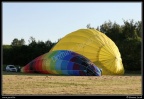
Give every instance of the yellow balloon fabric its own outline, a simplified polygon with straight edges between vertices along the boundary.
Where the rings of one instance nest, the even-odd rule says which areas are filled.
[[[124,68],[122,62],[121,56],[118,48],[112,40],[103,33],[102,33],[99,31],[92,29],[80,29],[71,33],[70,33],[61,39],[51,50],[51,51],[60,50],[70,50],[80,54],[83,55],[89,59],[96,65],[100,68],[102,69],[102,74],[105,75],[115,75],[124,74]]]

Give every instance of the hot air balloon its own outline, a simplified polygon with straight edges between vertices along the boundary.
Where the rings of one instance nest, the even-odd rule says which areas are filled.
[[[78,30],[68,34],[59,41],[51,50],[51,51],[62,50],[68,50],[73,51],[82,55],[89,59],[92,62],[97,66],[102,69],[103,73],[103,75],[115,75],[124,74],[124,68],[122,62],[121,55],[118,48],[114,42],[108,37],[103,33],[99,31],[92,29],[80,29]]]
[[[29,63],[21,69],[22,72],[31,73],[38,73],[49,74],[62,75],[66,75],[83,76],[101,76],[101,70],[94,64],[88,59],[82,55],[79,54],[71,51],[65,50],[58,50],[56,51],[52,51],[44,54],[36,58]]]

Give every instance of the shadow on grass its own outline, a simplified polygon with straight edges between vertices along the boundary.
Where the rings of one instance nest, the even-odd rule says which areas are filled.
[[[142,76],[142,75],[141,71],[125,71],[124,77],[125,76]]]
[[[47,74],[34,73],[29,73],[17,72],[8,72],[4,71],[3,70],[2,75],[16,75],[29,76],[66,76],[64,75],[59,75]]]
[[[59,75],[51,74],[46,74],[34,73],[30,73],[16,72],[10,72],[2,71],[2,75],[16,75],[29,76],[69,76],[67,75],[61,75],[57,74]],[[124,75],[109,75],[112,76],[142,76],[141,71],[127,71],[127,73],[126,71]],[[71,74],[70,76],[72,76]]]

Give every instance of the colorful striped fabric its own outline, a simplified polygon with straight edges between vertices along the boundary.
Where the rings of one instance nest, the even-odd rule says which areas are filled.
[[[50,74],[63,75],[80,76],[87,76],[85,75],[92,76],[101,76],[101,70],[94,64],[88,59],[82,55],[79,54],[68,50],[55,50],[57,51],[52,51],[44,54],[36,58],[29,63],[21,69],[22,72],[33,73],[37,73]]]

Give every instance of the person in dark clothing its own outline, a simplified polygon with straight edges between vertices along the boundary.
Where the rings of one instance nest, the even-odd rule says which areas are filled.
[[[22,67],[18,66],[17,72],[20,72],[21,68]]]
[[[102,69],[100,69],[101,73],[102,76]]]

